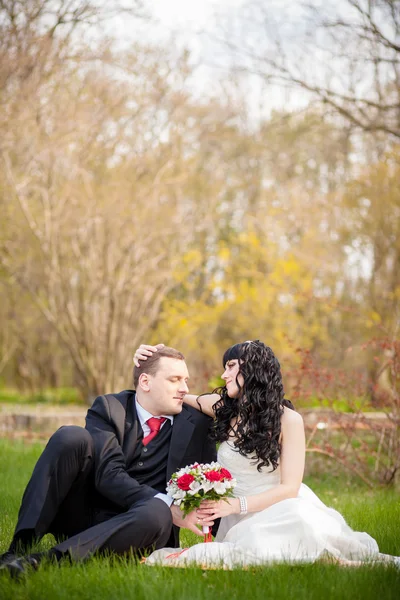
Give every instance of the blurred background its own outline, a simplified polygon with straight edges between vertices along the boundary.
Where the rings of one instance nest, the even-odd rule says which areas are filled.
[[[341,413],[385,413],[391,435],[380,425],[373,437],[377,457],[370,468],[379,472],[384,448],[391,454],[383,479],[391,479],[399,468],[400,286],[400,2],[396,0],[278,0],[203,0],[197,3],[180,0],[0,0],[0,401],[90,403],[97,394],[131,387],[133,353],[138,344],[163,342],[183,350],[190,368],[192,392],[207,391],[219,384],[222,351],[235,342],[259,338],[272,347],[281,362],[287,396],[300,408],[325,408]],[[310,429],[314,442],[325,421],[318,418]],[[370,452],[361,438],[356,444],[353,430],[351,443]]]

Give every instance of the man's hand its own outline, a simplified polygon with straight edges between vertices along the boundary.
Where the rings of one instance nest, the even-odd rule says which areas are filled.
[[[214,523],[214,521],[207,516],[203,517],[199,516],[196,510],[193,511],[184,517],[183,513],[179,507],[173,504],[170,506],[171,511],[174,525],[178,526],[178,527],[187,529],[200,536],[204,535],[202,531],[197,526],[208,526],[211,528]]]
[[[136,367],[140,367],[140,361],[144,361],[148,359],[146,358],[153,355],[152,354],[165,346],[165,345],[161,343],[154,346],[143,344],[141,344],[138,349],[136,349],[133,359],[133,361]]]

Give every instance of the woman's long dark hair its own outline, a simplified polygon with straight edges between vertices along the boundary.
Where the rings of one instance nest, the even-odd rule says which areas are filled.
[[[229,398],[226,386],[214,390],[222,397],[213,406],[216,417],[213,435],[214,440],[220,442],[228,440],[232,434],[235,438],[235,446],[243,456],[255,454],[257,467],[260,472],[263,466],[271,465],[273,470],[277,469],[281,450],[279,438],[281,431],[281,418],[284,406],[294,409],[290,401],[284,399],[284,391],[279,361],[270,348],[258,340],[234,345],[227,350],[223,357],[223,369],[230,360],[239,359],[239,373],[243,375],[244,382],[242,387],[237,382],[240,392],[236,398]],[[237,417],[237,425],[232,430],[231,421]]]

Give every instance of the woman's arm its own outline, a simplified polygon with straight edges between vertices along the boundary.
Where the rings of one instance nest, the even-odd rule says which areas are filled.
[[[282,450],[280,459],[281,481],[279,485],[265,492],[254,495],[250,495],[246,497],[248,512],[257,512],[263,510],[276,503],[289,498],[296,498],[303,478],[305,459],[305,436],[303,420],[300,414],[289,409],[285,408],[282,417],[281,425],[282,435]],[[205,510],[204,515],[212,515],[213,519],[235,513],[240,513],[240,505],[239,498],[232,498],[228,502],[224,500],[216,502],[204,502],[198,512]]]
[[[185,403],[211,417],[215,418],[215,413],[212,407],[220,398],[219,394],[214,393],[210,393],[204,395],[198,396],[190,394],[186,394],[184,398]]]
[[[191,394],[187,394],[184,399],[185,403],[211,417],[216,417],[212,407],[221,397],[217,394],[210,393],[200,397]],[[138,367],[140,366],[140,361],[146,361],[148,356],[150,356],[155,352],[164,347],[162,343],[155,346],[141,344],[135,352],[133,359],[134,364]]]
[[[281,482],[277,487],[260,494],[247,497],[248,512],[257,512],[266,508],[282,500],[297,497],[300,486],[303,478],[305,462],[305,436],[303,419],[300,414],[286,407],[282,416],[281,427],[282,435],[280,464],[281,476]]]

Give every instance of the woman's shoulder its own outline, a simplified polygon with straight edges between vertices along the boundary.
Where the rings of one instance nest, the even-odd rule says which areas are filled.
[[[298,427],[300,426],[304,427],[304,423],[301,414],[285,406],[283,412],[281,419],[282,426],[294,427]]]

